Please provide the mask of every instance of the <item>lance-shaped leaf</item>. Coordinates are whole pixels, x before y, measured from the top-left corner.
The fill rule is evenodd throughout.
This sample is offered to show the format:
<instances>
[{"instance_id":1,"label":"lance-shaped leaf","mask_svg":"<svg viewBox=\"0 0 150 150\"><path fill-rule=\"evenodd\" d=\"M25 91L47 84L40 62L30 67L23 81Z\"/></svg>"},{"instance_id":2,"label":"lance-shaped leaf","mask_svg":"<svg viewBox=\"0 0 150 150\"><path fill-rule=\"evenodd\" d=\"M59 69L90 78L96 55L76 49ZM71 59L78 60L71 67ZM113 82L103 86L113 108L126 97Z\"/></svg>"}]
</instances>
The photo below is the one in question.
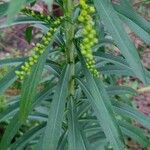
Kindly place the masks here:
<instances>
[{"instance_id":1,"label":"lance-shaped leaf","mask_svg":"<svg viewBox=\"0 0 150 150\"><path fill-rule=\"evenodd\" d=\"M46 62L46 59L49 52L49 46L48 46L43 54L38 60L37 65L36 63L34 67L33 67L30 75L26 77L23 83L22 88L21 95L20 110L19 109L20 113L20 121L23 122L25 121L31 108L33 100L34 100L37 92L37 87L40 81L41 77L45 62Z\"/></svg>"},{"instance_id":2,"label":"lance-shaped leaf","mask_svg":"<svg viewBox=\"0 0 150 150\"><path fill-rule=\"evenodd\" d=\"M119 127L117 123L115 117L114 119L114 114L113 110L112 105L102 82L98 79L94 79L91 74L87 71L86 72L87 85L85 82L81 81L78 80L78 81L84 92L89 100L89 103L91 103L92 107L99 122L102 127L105 134L112 147L116 150L120 150L124 149L125 146L124 145L123 138Z\"/></svg>"},{"instance_id":3,"label":"lance-shaped leaf","mask_svg":"<svg viewBox=\"0 0 150 150\"><path fill-rule=\"evenodd\" d=\"M84 137L84 133L83 135L80 130L81 130L79 125L78 123L77 116L77 112L73 99L71 98L69 102L67 103L69 103L68 108L69 112L68 110L68 116L67 114L68 118L68 149L71 150L90 150L90 146L85 136Z\"/></svg>"},{"instance_id":4,"label":"lance-shaped leaf","mask_svg":"<svg viewBox=\"0 0 150 150\"><path fill-rule=\"evenodd\" d=\"M142 64L141 64L139 56L135 47L133 43L130 39L123 26L123 24L119 17L113 8L111 3L110 0L101 1L97 0L94 0L94 3L97 10L97 12L102 20L106 27L106 28L109 32L113 38L118 47L121 51L123 55L126 59L128 63L137 77L143 81L145 83L146 83L146 79Z\"/></svg>"},{"instance_id":5,"label":"lance-shaped leaf","mask_svg":"<svg viewBox=\"0 0 150 150\"><path fill-rule=\"evenodd\" d=\"M60 75L60 81L59 79L58 86L56 88L52 103L51 104L47 125L46 127L44 136L42 140L42 150L50 150L48 149L56 150L57 146L61 133L62 121L63 121L65 105L65 101L68 94L68 84L70 80L70 74L72 66L71 65L67 65L69 66L66 66L62 73L61 77Z\"/></svg>"},{"instance_id":6,"label":"lance-shaped leaf","mask_svg":"<svg viewBox=\"0 0 150 150\"><path fill-rule=\"evenodd\" d=\"M141 27L144 31L150 34L150 22L147 21L134 10L131 4L128 0L121 0L119 5L115 5L115 4L113 5L116 11L121 14L125 16L127 18L134 22L136 25L137 23L137 26Z\"/></svg>"}]
</instances>

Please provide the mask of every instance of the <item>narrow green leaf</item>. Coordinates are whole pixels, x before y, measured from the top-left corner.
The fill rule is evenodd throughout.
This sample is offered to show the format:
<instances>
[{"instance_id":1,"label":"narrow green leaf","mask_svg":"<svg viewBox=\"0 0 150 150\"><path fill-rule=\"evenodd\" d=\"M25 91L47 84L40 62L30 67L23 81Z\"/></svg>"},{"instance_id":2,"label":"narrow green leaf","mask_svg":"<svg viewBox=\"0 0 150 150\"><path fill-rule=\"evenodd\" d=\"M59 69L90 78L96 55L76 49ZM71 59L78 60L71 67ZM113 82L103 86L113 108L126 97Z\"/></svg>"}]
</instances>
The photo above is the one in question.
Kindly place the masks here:
<instances>
[{"instance_id":1,"label":"narrow green leaf","mask_svg":"<svg viewBox=\"0 0 150 150\"><path fill-rule=\"evenodd\" d=\"M49 46L52 44L49 44L49 45L46 49L42 56L40 56L40 58L38 60L37 64L35 64L35 65L32 69L30 76L27 76L24 81L22 85L21 95L20 108L20 117L19 117L21 122L24 122L25 121L27 117L29 112L30 112L29 110L31 109L32 103L35 98L37 91L37 87L40 81L41 77L45 62L46 62L46 59L49 52Z\"/></svg>"},{"instance_id":2,"label":"narrow green leaf","mask_svg":"<svg viewBox=\"0 0 150 150\"><path fill-rule=\"evenodd\" d=\"M127 76L135 76L135 75L132 70L133 69L128 69L121 67L117 65L106 65L102 67L96 67L99 68L100 72L104 73L103 74L109 75L113 75L124 76L122 75Z\"/></svg>"},{"instance_id":3,"label":"narrow green leaf","mask_svg":"<svg viewBox=\"0 0 150 150\"><path fill-rule=\"evenodd\" d=\"M0 60L0 67L2 67L4 65L18 65L25 61L26 58L8 58L10 59L6 59Z\"/></svg>"},{"instance_id":4,"label":"narrow green leaf","mask_svg":"<svg viewBox=\"0 0 150 150\"><path fill-rule=\"evenodd\" d=\"M142 113L136 110L130 106L121 102L117 101L112 101L114 108L114 109L116 112L117 113L120 115L125 116L138 121L140 123L146 127L150 129L150 117L149 117Z\"/></svg>"},{"instance_id":5,"label":"narrow green leaf","mask_svg":"<svg viewBox=\"0 0 150 150\"><path fill-rule=\"evenodd\" d=\"M8 3L3 3L1 4L0 5L0 17L6 15L6 14L8 7Z\"/></svg>"},{"instance_id":6,"label":"narrow green leaf","mask_svg":"<svg viewBox=\"0 0 150 150\"><path fill-rule=\"evenodd\" d=\"M44 22L40 21L36 21L38 20L31 18L33 17L20 17L16 18L11 24L6 23L0 24L0 29L2 29L16 25L23 24L40 24L41 23L42 24ZM46 29L46 26L45 27Z\"/></svg>"},{"instance_id":7,"label":"narrow green leaf","mask_svg":"<svg viewBox=\"0 0 150 150\"><path fill-rule=\"evenodd\" d=\"M15 82L17 78L16 77L15 70L19 68L20 67L15 67L14 69L10 69L12 70L8 72L9 73L4 76L6 77L3 77L0 81L0 94L1 94L7 89L14 83L14 80Z\"/></svg>"},{"instance_id":8,"label":"narrow green leaf","mask_svg":"<svg viewBox=\"0 0 150 150\"><path fill-rule=\"evenodd\" d=\"M35 127L26 132L23 136L18 139L17 140L15 143L10 146L11 150L15 150L18 149L19 150L24 149L25 146L30 143L33 139L37 137L44 131L46 124L47 123L42 123L42 124Z\"/></svg>"},{"instance_id":9,"label":"narrow green leaf","mask_svg":"<svg viewBox=\"0 0 150 150\"><path fill-rule=\"evenodd\" d=\"M45 2L48 6L50 11L51 11L53 2L55 0L42 0L45 1Z\"/></svg>"},{"instance_id":10,"label":"narrow green leaf","mask_svg":"<svg viewBox=\"0 0 150 150\"><path fill-rule=\"evenodd\" d=\"M108 96L104 87L104 86L100 80L95 78L95 80L92 76L87 70L86 73L87 84L80 80L80 81L78 80L79 83L84 92L89 100L89 104L90 102L91 104L96 116L100 123L103 129L108 141L109 141L112 147L116 150L121 150L125 148L122 135L114 117L114 114L112 106Z\"/></svg>"},{"instance_id":11,"label":"narrow green leaf","mask_svg":"<svg viewBox=\"0 0 150 150\"><path fill-rule=\"evenodd\" d=\"M97 10L97 12L104 23L107 29L113 38L118 47L119 48L126 59L128 63L137 77L143 81L145 84L146 82L146 78L144 73L143 66L142 65L136 49L134 45L131 41L128 35L125 31L122 23L120 19L117 15L115 11L112 6L112 3L108 0L103 1L95 0L94 1L94 3Z\"/></svg>"},{"instance_id":12,"label":"narrow green leaf","mask_svg":"<svg viewBox=\"0 0 150 150\"><path fill-rule=\"evenodd\" d=\"M123 133L127 136L133 139L143 146L143 147L147 147L147 149L150 145L150 142L148 138L147 139L146 135L143 130L140 129L124 121L119 121L119 126L120 124Z\"/></svg>"},{"instance_id":13,"label":"narrow green leaf","mask_svg":"<svg viewBox=\"0 0 150 150\"><path fill-rule=\"evenodd\" d=\"M59 80L58 85L56 88L53 100L51 104L51 108L50 108L48 120L45 132L43 139L42 148L40 149L44 150L48 150L51 149L56 150L57 146L60 136L61 132L61 128L63 119L65 106L65 102L68 92L68 84L70 80L70 72L72 67L73 66L69 65L63 70L63 72L60 78L60 82Z\"/></svg>"},{"instance_id":14,"label":"narrow green leaf","mask_svg":"<svg viewBox=\"0 0 150 150\"><path fill-rule=\"evenodd\" d=\"M104 53L97 51L99 52L95 52L94 55L97 60L103 60L108 62L109 63L113 63L114 65L118 65L119 66L127 69L131 69L131 68L123 57L119 56L116 56L110 53Z\"/></svg>"},{"instance_id":15,"label":"narrow green leaf","mask_svg":"<svg viewBox=\"0 0 150 150\"><path fill-rule=\"evenodd\" d=\"M120 5L114 5L115 10L121 14L128 18L135 23L144 30L148 33L150 34L150 22L147 21L143 18L145 17L140 16L133 8L131 4L128 0L121 0L120 3Z\"/></svg>"},{"instance_id":16,"label":"narrow green leaf","mask_svg":"<svg viewBox=\"0 0 150 150\"><path fill-rule=\"evenodd\" d=\"M121 18L128 26L136 35L137 33L137 37L138 35L141 39L142 40L148 45L150 45L150 33L147 33L144 29L139 26L134 22L128 18L127 18L122 15L120 15Z\"/></svg>"},{"instance_id":17,"label":"narrow green leaf","mask_svg":"<svg viewBox=\"0 0 150 150\"><path fill-rule=\"evenodd\" d=\"M63 133L59 141L57 150L64 150L67 143L68 129L67 131Z\"/></svg>"},{"instance_id":18,"label":"narrow green leaf","mask_svg":"<svg viewBox=\"0 0 150 150\"><path fill-rule=\"evenodd\" d=\"M123 86L108 86L110 87L106 87L107 92L110 96L117 95L122 95L126 94L135 95L137 94L135 90L129 87Z\"/></svg>"},{"instance_id":19,"label":"narrow green leaf","mask_svg":"<svg viewBox=\"0 0 150 150\"><path fill-rule=\"evenodd\" d=\"M0 149L5 150L7 150L8 146L9 148L9 144L10 144L12 139L19 129L21 125L19 122L18 116L18 112L11 120L11 121L6 130L4 134L0 143Z\"/></svg>"},{"instance_id":20,"label":"narrow green leaf","mask_svg":"<svg viewBox=\"0 0 150 150\"><path fill-rule=\"evenodd\" d=\"M83 137L81 133L77 118L77 114L75 106L73 99L72 98L69 102L68 111L69 109L68 113L67 117L68 115L68 149L71 150L88 150L88 149L90 150L90 146L89 144L87 145L86 146L85 142L88 143L88 142L85 136Z\"/></svg>"},{"instance_id":21,"label":"narrow green leaf","mask_svg":"<svg viewBox=\"0 0 150 150\"><path fill-rule=\"evenodd\" d=\"M25 4L26 0L11 0L9 5L8 12L8 22L11 23L15 17L15 16L19 11L24 4Z\"/></svg>"}]
</instances>

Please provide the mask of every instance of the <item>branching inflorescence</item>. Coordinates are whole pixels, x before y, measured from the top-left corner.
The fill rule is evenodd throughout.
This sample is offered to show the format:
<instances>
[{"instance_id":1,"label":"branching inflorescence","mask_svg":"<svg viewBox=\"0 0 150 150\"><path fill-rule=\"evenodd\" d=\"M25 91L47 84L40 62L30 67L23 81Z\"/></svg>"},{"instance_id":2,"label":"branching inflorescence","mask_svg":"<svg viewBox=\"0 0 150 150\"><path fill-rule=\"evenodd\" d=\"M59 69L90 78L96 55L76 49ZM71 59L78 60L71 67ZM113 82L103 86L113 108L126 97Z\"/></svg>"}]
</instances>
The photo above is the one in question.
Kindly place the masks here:
<instances>
[{"instance_id":1,"label":"branching inflorescence","mask_svg":"<svg viewBox=\"0 0 150 150\"><path fill-rule=\"evenodd\" d=\"M95 8L93 6L89 6L86 2L86 0L80 0L80 4L81 10L80 14L78 18L79 22L82 23L82 28L83 26L82 32L83 38L80 44L80 47L82 55L85 57L86 61L86 65L87 67L94 76L99 76L99 73L95 67L95 61L93 57L92 51L92 47L98 42L98 39L96 37L96 30L94 28L94 24L93 19L91 15L94 13L95 13Z\"/></svg>"},{"instance_id":2,"label":"branching inflorescence","mask_svg":"<svg viewBox=\"0 0 150 150\"><path fill-rule=\"evenodd\" d=\"M27 7L23 9L22 8L21 12L26 15L29 16L30 16L40 21L42 21L46 23L52 23L52 19L51 16L43 14L43 13L36 11L30 9L30 8Z\"/></svg>"},{"instance_id":3,"label":"branching inflorescence","mask_svg":"<svg viewBox=\"0 0 150 150\"><path fill-rule=\"evenodd\" d=\"M37 63L38 60L41 55L42 55L46 48L49 44L52 39L53 36L61 22L63 18L64 17L61 17L52 22L50 23L52 24L50 28L49 29L49 30L42 38L41 42L37 43L33 49L32 52L33 53L24 64L25 65L22 65L20 70L18 70L15 72L17 76L20 80L23 80L24 79L26 75L30 74L32 66L36 63ZM29 15L29 14L34 17L35 15L35 19L37 17L35 11L33 14L33 11L29 10L27 12L27 8L26 10L27 14ZM43 19L43 18L44 17L40 18ZM45 20L46 19L42 20L45 21ZM49 22L49 19L48 20Z\"/></svg>"}]
</instances>

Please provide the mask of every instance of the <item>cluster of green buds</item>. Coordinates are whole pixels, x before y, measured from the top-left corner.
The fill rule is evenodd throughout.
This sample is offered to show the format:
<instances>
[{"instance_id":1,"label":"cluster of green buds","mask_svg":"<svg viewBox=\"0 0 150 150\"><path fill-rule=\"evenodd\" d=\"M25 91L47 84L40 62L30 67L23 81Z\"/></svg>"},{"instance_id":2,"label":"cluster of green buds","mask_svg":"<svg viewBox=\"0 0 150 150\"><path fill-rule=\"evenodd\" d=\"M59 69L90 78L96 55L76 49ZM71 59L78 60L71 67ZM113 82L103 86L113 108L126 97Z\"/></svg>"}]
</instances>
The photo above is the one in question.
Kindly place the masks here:
<instances>
[{"instance_id":1,"label":"cluster of green buds","mask_svg":"<svg viewBox=\"0 0 150 150\"><path fill-rule=\"evenodd\" d=\"M23 9L22 8L21 12L28 16L31 16L36 19L40 21L43 21L47 23L51 23L52 19L51 17L40 12L32 10L29 8L27 7Z\"/></svg>"},{"instance_id":2,"label":"cluster of green buds","mask_svg":"<svg viewBox=\"0 0 150 150\"><path fill-rule=\"evenodd\" d=\"M52 38L52 37L56 31L61 22L63 18L64 17L61 17L57 19L53 22L53 25L49 30L42 38L41 42L36 44L32 51L33 54L32 54L24 64L25 65L22 65L20 70L15 71L16 74L19 79L22 80L26 77L26 75L30 74L32 67L36 62L37 64L37 62L39 58L43 53L45 49L49 44Z\"/></svg>"},{"instance_id":3,"label":"cluster of green buds","mask_svg":"<svg viewBox=\"0 0 150 150\"><path fill-rule=\"evenodd\" d=\"M82 55L85 57L86 61L86 63L87 67L94 76L99 76L99 73L95 67L95 61L93 57L92 51L92 47L97 43L98 43L98 40L96 36L96 31L94 27L94 23L93 21L92 14L95 13L95 9L94 6L91 6L86 3L86 0L80 0L80 3L81 11L79 16L78 19L79 22L82 23L83 28L82 31L83 38L80 44L80 47Z\"/></svg>"}]
</instances>

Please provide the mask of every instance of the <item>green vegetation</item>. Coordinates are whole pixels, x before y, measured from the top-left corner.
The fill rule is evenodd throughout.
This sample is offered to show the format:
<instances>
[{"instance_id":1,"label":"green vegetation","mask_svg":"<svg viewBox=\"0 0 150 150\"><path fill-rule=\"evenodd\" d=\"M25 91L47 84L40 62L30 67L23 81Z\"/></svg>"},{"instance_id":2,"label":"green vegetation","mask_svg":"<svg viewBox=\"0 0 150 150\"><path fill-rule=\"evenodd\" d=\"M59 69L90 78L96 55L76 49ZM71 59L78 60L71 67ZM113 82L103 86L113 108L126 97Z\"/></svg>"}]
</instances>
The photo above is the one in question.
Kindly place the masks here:
<instances>
[{"instance_id":1,"label":"green vegetation","mask_svg":"<svg viewBox=\"0 0 150 150\"><path fill-rule=\"evenodd\" d=\"M60 14L53 13L47 14L42 13L32 10L37 1L35 0L16 0L0 4L0 16L8 18L6 22L0 25L0 29L8 28L14 25L28 24L32 27L40 29L43 35L40 41L38 41L32 49L32 55L22 58L11 58L0 60L0 67L7 66L12 67L0 81L0 123L5 126L1 129L5 130L0 142L0 150L22 150L26 149L37 150L102 150L108 149L121 150L127 149L127 139L129 138L138 143L144 148L150 148L150 135L144 130L134 125L135 121L141 124L146 128L150 129L150 118L137 110L132 104L131 97L138 94L135 90L127 86L120 86L117 81L121 77L133 77L137 79L146 86L150 86L150 73L142 64L136 48L126 31L127 26L148 45L150 44L150 23L147 21L136 12L129 0L121 0L118 5L109 0L80 0L80 2L73 0L45 0L49 7L55 9L50 6L54 4L59 8ZM19 91L16 96L9 95L7 100L5 96L7 91L15 82ZM118 55L110 48L111 50L106 49L108 45L119 49L120 54Z\"/></svg>"}]
</instances>

